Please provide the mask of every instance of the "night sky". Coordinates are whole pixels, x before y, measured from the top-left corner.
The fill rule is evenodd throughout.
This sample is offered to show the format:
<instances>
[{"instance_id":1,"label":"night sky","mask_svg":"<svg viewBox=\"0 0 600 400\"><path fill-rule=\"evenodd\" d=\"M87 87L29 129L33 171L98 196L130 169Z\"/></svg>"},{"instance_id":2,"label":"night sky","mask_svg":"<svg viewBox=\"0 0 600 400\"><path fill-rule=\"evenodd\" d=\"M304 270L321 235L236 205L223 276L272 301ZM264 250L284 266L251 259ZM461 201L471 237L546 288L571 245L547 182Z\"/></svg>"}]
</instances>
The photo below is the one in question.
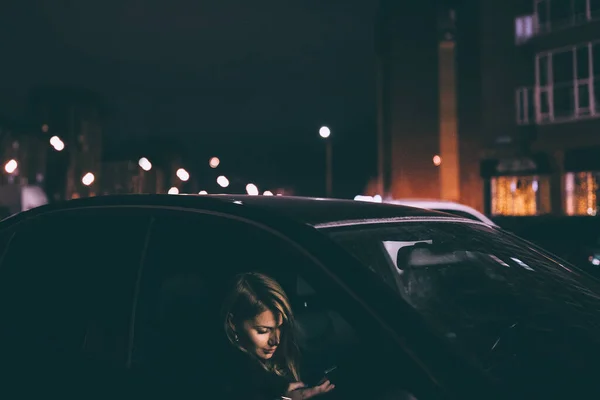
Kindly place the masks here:
<instances>
[{"instance_id":1,"label":"night sky","mask_svg":"<svg viewBox=\"0 0 600 400\"><path fill-rule=\"evenodd\" d=\"M217 155L232 173L263 186L292 186L301 194L322 194L324 187L324 149L317 132L320 125L329 125L334 139L334 191L336 195L348 197L359 193L376 170L375 143L375 93L373 25L377 2L370 0L264 0L253 2L246 0L193 1L187 0L3 0L0 9L0 107L4 115L19 116L23 111L27 90L35 84L66 84L83 86L100 92L116 107L105 134L112 147L125 138L139 138L151 136L172 137L185 141L198 163L190 168L196 174L209 173L208 156Z\"/></svg>"}]
</instances>

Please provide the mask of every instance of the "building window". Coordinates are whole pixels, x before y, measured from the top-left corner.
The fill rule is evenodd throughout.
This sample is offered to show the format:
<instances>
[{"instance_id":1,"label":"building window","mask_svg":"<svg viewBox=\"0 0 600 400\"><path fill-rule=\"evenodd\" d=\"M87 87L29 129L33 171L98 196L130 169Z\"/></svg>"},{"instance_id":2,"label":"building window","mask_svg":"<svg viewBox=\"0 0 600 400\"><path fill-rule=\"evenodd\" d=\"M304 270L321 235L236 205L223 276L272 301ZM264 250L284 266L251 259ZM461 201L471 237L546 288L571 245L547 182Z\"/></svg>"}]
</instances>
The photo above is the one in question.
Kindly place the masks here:
<instances>
[{"instance_id":1,"label":"building window","mask_svg":"<svg viewBox=\"0 0 600 400\"><path fill-rule=\"evenodd\" d=\"M573 9L573 0L546 0L549 10L549 18L550 30L556 30L565 28L573 25L573 18L574 14Z\"/></svg>"},{"instance_id":2,"label":"building window","mask_svg":"<svg viewBox=\"0 0 600 400\"><path fill-rule=\"evenodd\" d=\"M528 15L526 16L522 16L515 18L515 39L517 44L523 43L530 39L533 35L533 15Z\"/></svg>"},{"instance_id":3,"label":"building window","mask_svg":"<svg viewBox=\"0 0 600 400\"><path fill-rule=\"evenodd\" d=\"M578 25L595 20L600 19L600 0L534 0L533 30L535 35L543 34L562 29Z\"/></svg>"},{"instance_id":4,"label":"building window","mask_svg":"<svg viewBox=\"0 0 600 400\"><path fill-rule=\"evenodd\" d=\"M550 194L549 181L547 177L532 176L503 176L491 178L491 187L492 215L508 215L523 216L544 214L550 212Z\"/></svg>"},{"instance_id":5,"label":"building window","mask_svg":"<svg viewBox=\"0 0 600 400\"><path fill-rule=\"evenodd\" d=\"M600 172L579 172L575 173L567 173L565 176L565 189L566 211L568 215L589 215L596 216L598 209L598 192L600 180Z\"/></svg>"},{"instance_id":6,"label":"building window","mask_svg":"<svg viewBox=\"0 0 600 400\"><path fill-rule=\"evenodd\" d=\"M525 125L530 124L535 122L534 92L532 87L522 87L517 89L516 94L516 104L517 114L516 116L518 125Z\"/></svg>"},{"instance_id":7,"label":"building window","mask_svg":"<svg viewBox=\"0 0 600 400\"><path fill-rule=\"evenodd\" d=\"M534 0L534 12L535 30L536 34L541 34L546 33L550 31L550 18L549 11L550 9L549 4L550 0Z\"/></svg>"},{"instance_id":8,"label":"building window","mask_svg":"<svg viewBox=\"0 0 600 400\"><path fill-rule=\"evenodd\" d=\"M552 53L545 53L547 54L536 55L535 75L536 75L535 97L536 109L536 123L544 123L553 119L553 104L552 97L553 93L552 76Z\"/></svg>"},{"instance_id":9,"label":"building window","mask_svg":"<svg viewBox=\"0 0 600 400\"><path fill-rule=\"evenodd\" d=\"M594 20L596 19L600 19L600 1L598 0L587 0L587 11L590 18L590 19Z\"/></svg>"},{"instance_id":10,"label":"building window","mask_svg":"<svg viewBox=\"0 0 600 400\"><path fill-rule=\"evenodd\" d=\"M588 4L591 3L587 0L572 0L572 18L575 24L580 23L587 21L593 18L590 15ZM596 0L592 0L593 3Z\"/></svg>"},{"instance_id":11,"label":"building window","mask_svg":"<svg viewBox=\"0 0 600 400\"><path fill-rule=\"evenodd\" d=\"M550 52L537 54L535 68L536 81L535 94L535 107L536 123L541 124L553 122L560 122L583 118L596 117L600 116L600 110L596 110L596 99L600 94L600 86L595 87L594 80L595 68L594 57L594 51L595 44L588 43L582 45ZM600 69L600 48L597 48L598 60L596 69Z\"/></svg>"},{"instance_id":12,"label":"building window","mask_svg":"<svg viewBox=\"0 0 600 400\"><path fill-rule=\"evenodd\" d=\"M590 80L592 89L591 100L591 109L594 115L600 115L600 42L594 42L590 44L590 73L591 71Z\"/></svg>"}]
</instances>

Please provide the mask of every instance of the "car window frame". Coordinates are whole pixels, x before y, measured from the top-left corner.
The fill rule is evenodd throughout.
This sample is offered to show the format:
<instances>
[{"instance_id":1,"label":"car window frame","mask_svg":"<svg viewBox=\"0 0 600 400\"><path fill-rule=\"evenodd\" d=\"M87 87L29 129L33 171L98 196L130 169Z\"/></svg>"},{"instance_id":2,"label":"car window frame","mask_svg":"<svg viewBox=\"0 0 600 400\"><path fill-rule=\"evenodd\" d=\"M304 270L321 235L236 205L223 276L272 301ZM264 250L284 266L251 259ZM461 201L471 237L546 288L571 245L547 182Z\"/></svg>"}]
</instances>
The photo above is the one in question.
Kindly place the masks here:
<instances>
[{"instance_id":1,"label":"car window frame","mask_svg":"<svg viewBox=\"0 0 600 400\"><path fill-rule=\"evenodd\" d=\"M334 273L327 265L327 261L323 260L290 236L286 232L261 221L241 215L216 210L174 207L153 207L152 213L153 219L152 232L149 236L149 241L152 242L152 234L158 225L157 221L165 217L181 217L188 221L193 219L200 220L205 215L224 219L245 225L264 232L287 245L291 250L300 253L307 261L302 268L297 271L303 278L310 276L310 284L318 294L324 289L322 283L324 279L330 287L335 287L337 292L344 293L344 297L350 300L360 308L360 313L368 316L368 320L380 326L382 334L392 342L398 343L397 336L391 327L384 322L368 305L364 300ZM419 376L423 376L425 393L439 393L440 390L444 390L432 376L423 363L418 362L406 348L401 345L390 351L397 353L401 353L403 358L399 362L407 364L408 368L413 368ZM340 306L345 310L339 313L344 317L348 312L348 306L342 301L337 299L331 302L334 308ZM323 238L322 234L310 226L311 233L317 238ZM142 284L147 265L143 264L140 275L140 284ZM336 248L338 244L326 238L327 242ZM136 341L135 332L140 327L135 327L133 336L134 348ZM144 307L139 298L136 307ZM352 259L355 258L344 250L344 254ZM419 378L419 386L422 387L423 383ZM332 296L326 295L330 301Z\"/></svg>"}]
</instances>

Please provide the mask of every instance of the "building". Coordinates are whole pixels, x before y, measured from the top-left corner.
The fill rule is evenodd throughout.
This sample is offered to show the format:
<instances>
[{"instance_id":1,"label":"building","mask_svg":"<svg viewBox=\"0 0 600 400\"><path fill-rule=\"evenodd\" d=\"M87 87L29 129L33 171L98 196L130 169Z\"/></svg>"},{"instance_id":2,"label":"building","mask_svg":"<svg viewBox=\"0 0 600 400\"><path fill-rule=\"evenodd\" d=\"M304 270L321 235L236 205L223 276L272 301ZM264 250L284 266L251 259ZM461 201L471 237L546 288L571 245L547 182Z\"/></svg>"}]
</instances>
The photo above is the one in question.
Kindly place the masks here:
<instances>
[{"instance_id":1,"label":"building","mask_svg":"<svg viewBox=\"0 0 600 400\"><path fill-rule=\"evenodd\" d=\"M29 98L28 111L31 119L40 126L48 141L55 136L61 139L65 146L63 150L51 153L48 162L48 172L53 177L52 186L48 191L51 197L56 199L92 196L98 193L98 183L101 172L101 163L103 139L103 130L108 110L105 102L98 94L84 89L58 86L35 87L31 92Z\"/></svg>"},{"instance_id":2,"label":"building","mask_svg":"<svg viewBox=\"0 0 600 400\"><path fill-rule=\"evenodd\" d=\"M477 45L470 36L463 42L459 23L470 18L462 18L454 9L434 0L407 3L389 0L381 0L377 22L376 43L377 61L378 145L379 165L378 194L398 199L407 198L429 198L461 202L481 210L483 206L482 181L479 175L479 167L481 142L473 116L463 118L463 114L477 115L477 111L463 105L462 98L467 98L474 87L469 81L480 71L472 64L464 68L461 59L470 57L469 46L476 49ZM468 77L465 88L471 89L462 91L463 77Z\"/></svg>"},{"instance_id":3,"label":"building","mask_svg":"<svg viewBox=\"0 0 600 400\"><path fill-rule=\"evenodd\" d=\"M466 7L479 7L481 86L481 133L485 140L485 153L481 163L481 173L485 188L486 209L490 214L513 215L533 215L549 213L573 215L595 215L598 211L598 194L600 175L600 93L600 23L600 2L593 0L537 0L526 2L511 0L500 2L489 0L466 0Z\"/></svg>"}]
</instances>

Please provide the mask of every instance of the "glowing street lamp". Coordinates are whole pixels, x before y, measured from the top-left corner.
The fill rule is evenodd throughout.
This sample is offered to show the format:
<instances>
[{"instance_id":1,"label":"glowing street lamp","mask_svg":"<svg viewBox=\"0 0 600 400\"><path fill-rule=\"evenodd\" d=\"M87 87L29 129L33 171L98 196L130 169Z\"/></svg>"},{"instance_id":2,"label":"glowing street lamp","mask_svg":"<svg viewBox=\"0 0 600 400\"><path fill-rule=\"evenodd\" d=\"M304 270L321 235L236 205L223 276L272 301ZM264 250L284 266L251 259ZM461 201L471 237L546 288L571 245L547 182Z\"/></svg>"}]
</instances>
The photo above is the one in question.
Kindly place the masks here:
<instances>
[{"instance_id":1,"label":"glowing street lamp","mask_svg":"<svg viewBox=\"0 0 600 400\"><path fill-rule=\"evenodd\" d=\"M171 187L168 191L167 193L173 195L179 194L179 191L177 187Z\"/></svg>"},{"instance_id":2,"label":"glowing street lamp","mask_svg":"<svg viewBox=\"0 0 600 400\"><path fill-rule=\"evenodd\" d=\"M190 177L189 173L184 169L183 168L179 168L176 172L177 177L182 181L188 181Z\"/></svg>"},{"instance_id":3,"label":"glowing street lamp","mask_svg":"<svg viewBox=\"0 0 600 400\"><path fill-rule=\"evenodd\" d=\"M82 183L87 186L91 185L94 182L95 178L94 174L90 172L87 172L82 178Z\"/></svg>"},{"instance_id":4,"label":"glowing street lamp","mask_svg":"<svg viewBox=\"0 0 600 400\"><path fill-rule=\"evenodd\" d=\"M63 141L57 136L53 136L50 140L50 143L56 151L62 151L65 147L65 145Z\"/></svg>"},{"instance_id":5,"label":"glowing street lamp","mask_svg":"<svg viewBox=\"0 0 600 400\"><path fill-rule=\"evenodd\" d=\"M263 195L266 196L271 196L275 195L270 191L268 190L264 192Z\"/></svg>"},{"instance_id":6,"label":"glowing street lamp","mask_svg":"<svg viewBox=\"0 0 600 400\"><path fill-rule=\"evenodd\" d=\"M332 146L330 138L331 132L327 126L324 126L319 129L319 135L324 139L326 143L326 189L327 197L332 197Z\"/></svg>"},{"instance_id":7,"label":"glowing street lamp","mask_svg":"<svg viewBox=\"0 0 600 400\"><path fill-rule=\"evenodd\" d=\"M327 138L330 136L331 132L329 128L325 126L324 126L319 129L319 134L321 137L326 139Z\"/></svg>"},{"instance_id":8,"label":"glowing street lamp","mask_svg":"<svg viewBox=\"0 0 600 400\"><path fill-rule=\"evenodd\" d=\"M256 185L252 183L248 183L250 184L246 185L246 190L248 195L252 195L254 196L259 194L259 191Z\"/></svg>"},{"instance_id":9,"label":"glowing street lamp","mask_svg":"<svg viewBox=\"0 0 600 400\"><path fill-rule=\"evenodd\" d=\"M214 169L218 167L220 163L220 159L217 157L212 157L209 162L209 166Z\"/></svg>"},{"instance_id":10,"label":"glowing street lamp","mask_svg":"<svg viewBox=\"0 0 600 400\"><path fill-rule=\"evenodd\" d=\"M151 162L145 157L141 157L143 158L140 158L138 164L144 171L148 171L151 170L152 166Z\"/></svg>"},{"instance_id":11,"label":"glowing street lamp","mask_svg":"<svg viewBox=\"0 0 600 400\"><path fill-rule=\"evenodd\" d=\"M5 164L4 168L7 173L11 174L15 172L18 166L18 164L16 160L12 159Z\"/></svg>"},{"instance_id":12,"label":"glowing street lamp","mask_svg":"<svg viewBox=\"0 0 600 400\"><path fill-rule=\"evenodd\" d=\"M229 180L224 176L220 176L217 178L217 182L221 187L225 188L229 186Z\"/></svg>"},{"instance_id":13,"label":"glowing street lamp","mask_svg":"<svg viewBox=\"0 0 600 400\"><path fill-rule=\"evenodd\" d=\"M208 193L207 191L203 190L199 192L199 195L207 195Z\"/></svg>"}]
</instances>

